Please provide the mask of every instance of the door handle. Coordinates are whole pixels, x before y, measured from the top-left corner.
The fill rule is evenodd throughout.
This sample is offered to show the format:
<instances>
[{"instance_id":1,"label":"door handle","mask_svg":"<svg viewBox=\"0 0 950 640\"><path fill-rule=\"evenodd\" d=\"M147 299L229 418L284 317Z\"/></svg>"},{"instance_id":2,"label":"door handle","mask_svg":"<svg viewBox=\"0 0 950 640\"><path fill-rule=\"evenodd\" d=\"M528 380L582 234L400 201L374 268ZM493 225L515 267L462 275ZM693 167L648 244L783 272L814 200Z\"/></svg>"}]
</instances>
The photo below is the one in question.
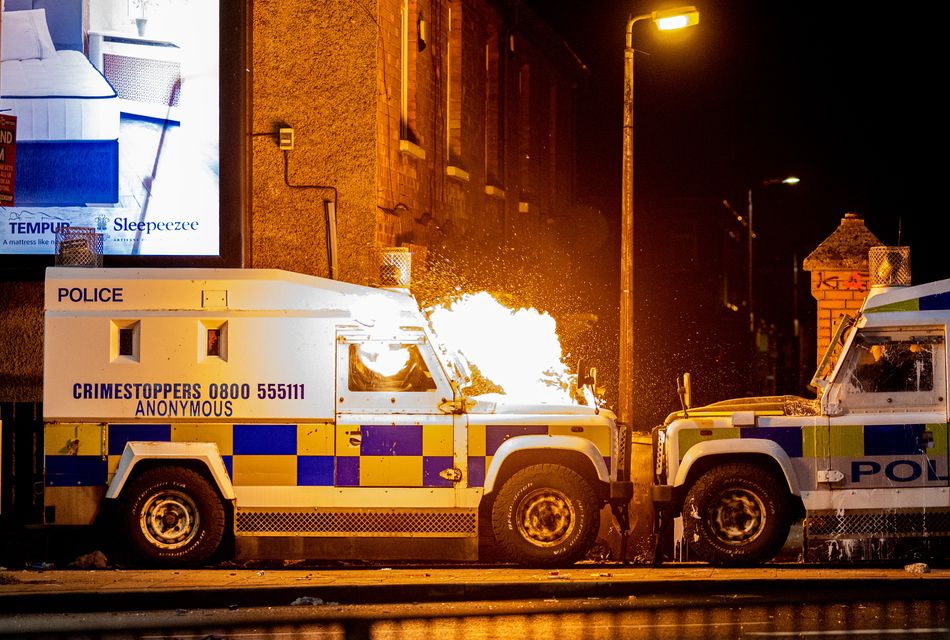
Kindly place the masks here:
<instances>
[{"instance_id":1,"label":"door handle","mask_svg":"<svg viewBox=\"0 0 950 640\"><path fill-rule=\"evenodd\" d=\"M361 442L361 437L358 435L354 436L349 437L349 444L352 446L360 446Z\"/></svg>"}]
</instances>

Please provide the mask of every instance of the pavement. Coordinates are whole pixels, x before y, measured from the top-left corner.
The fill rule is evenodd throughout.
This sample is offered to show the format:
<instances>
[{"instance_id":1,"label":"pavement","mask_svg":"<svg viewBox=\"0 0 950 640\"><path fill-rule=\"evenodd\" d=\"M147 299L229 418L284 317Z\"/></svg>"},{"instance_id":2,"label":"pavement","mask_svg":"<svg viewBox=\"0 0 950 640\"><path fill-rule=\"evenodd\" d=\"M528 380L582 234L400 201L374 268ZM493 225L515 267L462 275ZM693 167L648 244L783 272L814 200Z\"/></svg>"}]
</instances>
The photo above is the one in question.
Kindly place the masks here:
<instances>
[{"instance_id":1,"label":"pavement","mask_svg":"<svg viewBox=\"0 0 950 640\"><path fill-rule=\"evenodd\" d=\"M943 598L950 590L950 568L919 565L872 567L836 567L776 564L750 569L723 569L701 564L666 564L657 567L585 562L560 570L525 569L508 566L411 566L340 568L248 568L228 567L192 570L84 569L27 568L18 570L0 569L0 614L153 610L264 607L309 604L362 604L574 598L632 598L655 595L724 597L733 594L752 594L760 598L802 599L835 596L860 597Z\"/></svg>"}]
</instances>

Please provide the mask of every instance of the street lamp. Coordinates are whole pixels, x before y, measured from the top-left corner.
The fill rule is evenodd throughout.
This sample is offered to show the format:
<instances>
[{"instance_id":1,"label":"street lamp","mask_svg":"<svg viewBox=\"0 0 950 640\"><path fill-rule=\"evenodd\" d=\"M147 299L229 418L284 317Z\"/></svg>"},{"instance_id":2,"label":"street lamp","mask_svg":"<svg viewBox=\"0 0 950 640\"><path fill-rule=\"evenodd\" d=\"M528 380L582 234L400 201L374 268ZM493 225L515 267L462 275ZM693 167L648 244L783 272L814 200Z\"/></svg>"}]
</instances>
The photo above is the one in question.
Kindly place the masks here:
<instances>
[{"instance_id":1,"label":"street lamp","mask_svg":"<svg viewBox=\"0 0 950 640\"><path fill-rule=\"evenodd\" d=\"M699 13L695 6L685 6L674 9L658 11L629 18L626 25L626 44L624 52L625 67L624 73L623 156L622 188L621 271L620 328L620 365L618 415L620 421L630 425L633 413L633 395L632 391L633 371L633 213L633 66L634 52L632 44L632 31L634 23L651 19L663 31L678 29L698 24Z\"/></svg>"},{"instance_id":2,"label":"street lamp","mask_svg":"<svg viewBox=\"0 0 950 640\"><path fill-rule=\"evenodd\" d=\"M749 382L751 390L754 394L757 390L756 371L756 363L759 356L757 351L758 347L755 326L753 262L753 241L755 237L753 222L753 188L749 187L747 194L747 230L748 242L747 246L748 256L747 282L748 290L748 303L750 358ZM792 186L799 184L800 179L794 176L790 176L783 178L774 178L763 180L759 183L762 187L781 184ZM793 294L797 301L797 290Z\"/></svg>"}]
</instances>

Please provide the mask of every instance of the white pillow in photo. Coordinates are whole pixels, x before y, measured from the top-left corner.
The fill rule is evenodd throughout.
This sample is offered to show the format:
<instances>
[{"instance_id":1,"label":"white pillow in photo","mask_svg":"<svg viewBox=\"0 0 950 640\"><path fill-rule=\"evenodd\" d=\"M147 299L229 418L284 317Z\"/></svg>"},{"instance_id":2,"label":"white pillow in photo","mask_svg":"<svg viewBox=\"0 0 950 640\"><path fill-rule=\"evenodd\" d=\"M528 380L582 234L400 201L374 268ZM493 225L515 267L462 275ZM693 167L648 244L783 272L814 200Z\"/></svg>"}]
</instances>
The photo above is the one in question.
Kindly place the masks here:
<instances>
[{"instance_id":1,"label":"white pillow in photo","mask_svg":"<svg viewBox=\"0 0 950 640\"><path fill-rule=\"evenodd\" d=\"M55 49L47 26L45 8L31 10L13 11L4 11L2 17L2 56L3 60L41 59L55 56Z\"/></svg>"}]
</instances>

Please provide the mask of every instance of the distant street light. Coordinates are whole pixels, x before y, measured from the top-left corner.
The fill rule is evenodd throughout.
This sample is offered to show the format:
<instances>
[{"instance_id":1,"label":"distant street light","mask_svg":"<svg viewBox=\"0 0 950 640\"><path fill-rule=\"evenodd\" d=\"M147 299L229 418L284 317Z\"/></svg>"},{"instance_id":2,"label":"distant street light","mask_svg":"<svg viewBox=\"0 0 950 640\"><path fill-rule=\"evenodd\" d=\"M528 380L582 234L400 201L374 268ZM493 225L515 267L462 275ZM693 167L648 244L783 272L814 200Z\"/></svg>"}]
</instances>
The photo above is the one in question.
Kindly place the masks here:
<instances>
[{"instance_id":1,"label":"distant street light","mask_svg":"<svg viewBox=\"0 0 950 640\"><path fill-rule=\"evenodd\" d=\"M633 269L633 123L634 90L633 73L634 50L632 44L632 31L634 23L645 20L652 20L661 31L673 30L695 25L699 23L699 13L695 6L685 6L674 9L658 11L629 18L626 27L624 83L622 206L621 253L620 346L620 362L618 416L620 421L630 425L633 413Z\"/></svg>"}]
</instances>

